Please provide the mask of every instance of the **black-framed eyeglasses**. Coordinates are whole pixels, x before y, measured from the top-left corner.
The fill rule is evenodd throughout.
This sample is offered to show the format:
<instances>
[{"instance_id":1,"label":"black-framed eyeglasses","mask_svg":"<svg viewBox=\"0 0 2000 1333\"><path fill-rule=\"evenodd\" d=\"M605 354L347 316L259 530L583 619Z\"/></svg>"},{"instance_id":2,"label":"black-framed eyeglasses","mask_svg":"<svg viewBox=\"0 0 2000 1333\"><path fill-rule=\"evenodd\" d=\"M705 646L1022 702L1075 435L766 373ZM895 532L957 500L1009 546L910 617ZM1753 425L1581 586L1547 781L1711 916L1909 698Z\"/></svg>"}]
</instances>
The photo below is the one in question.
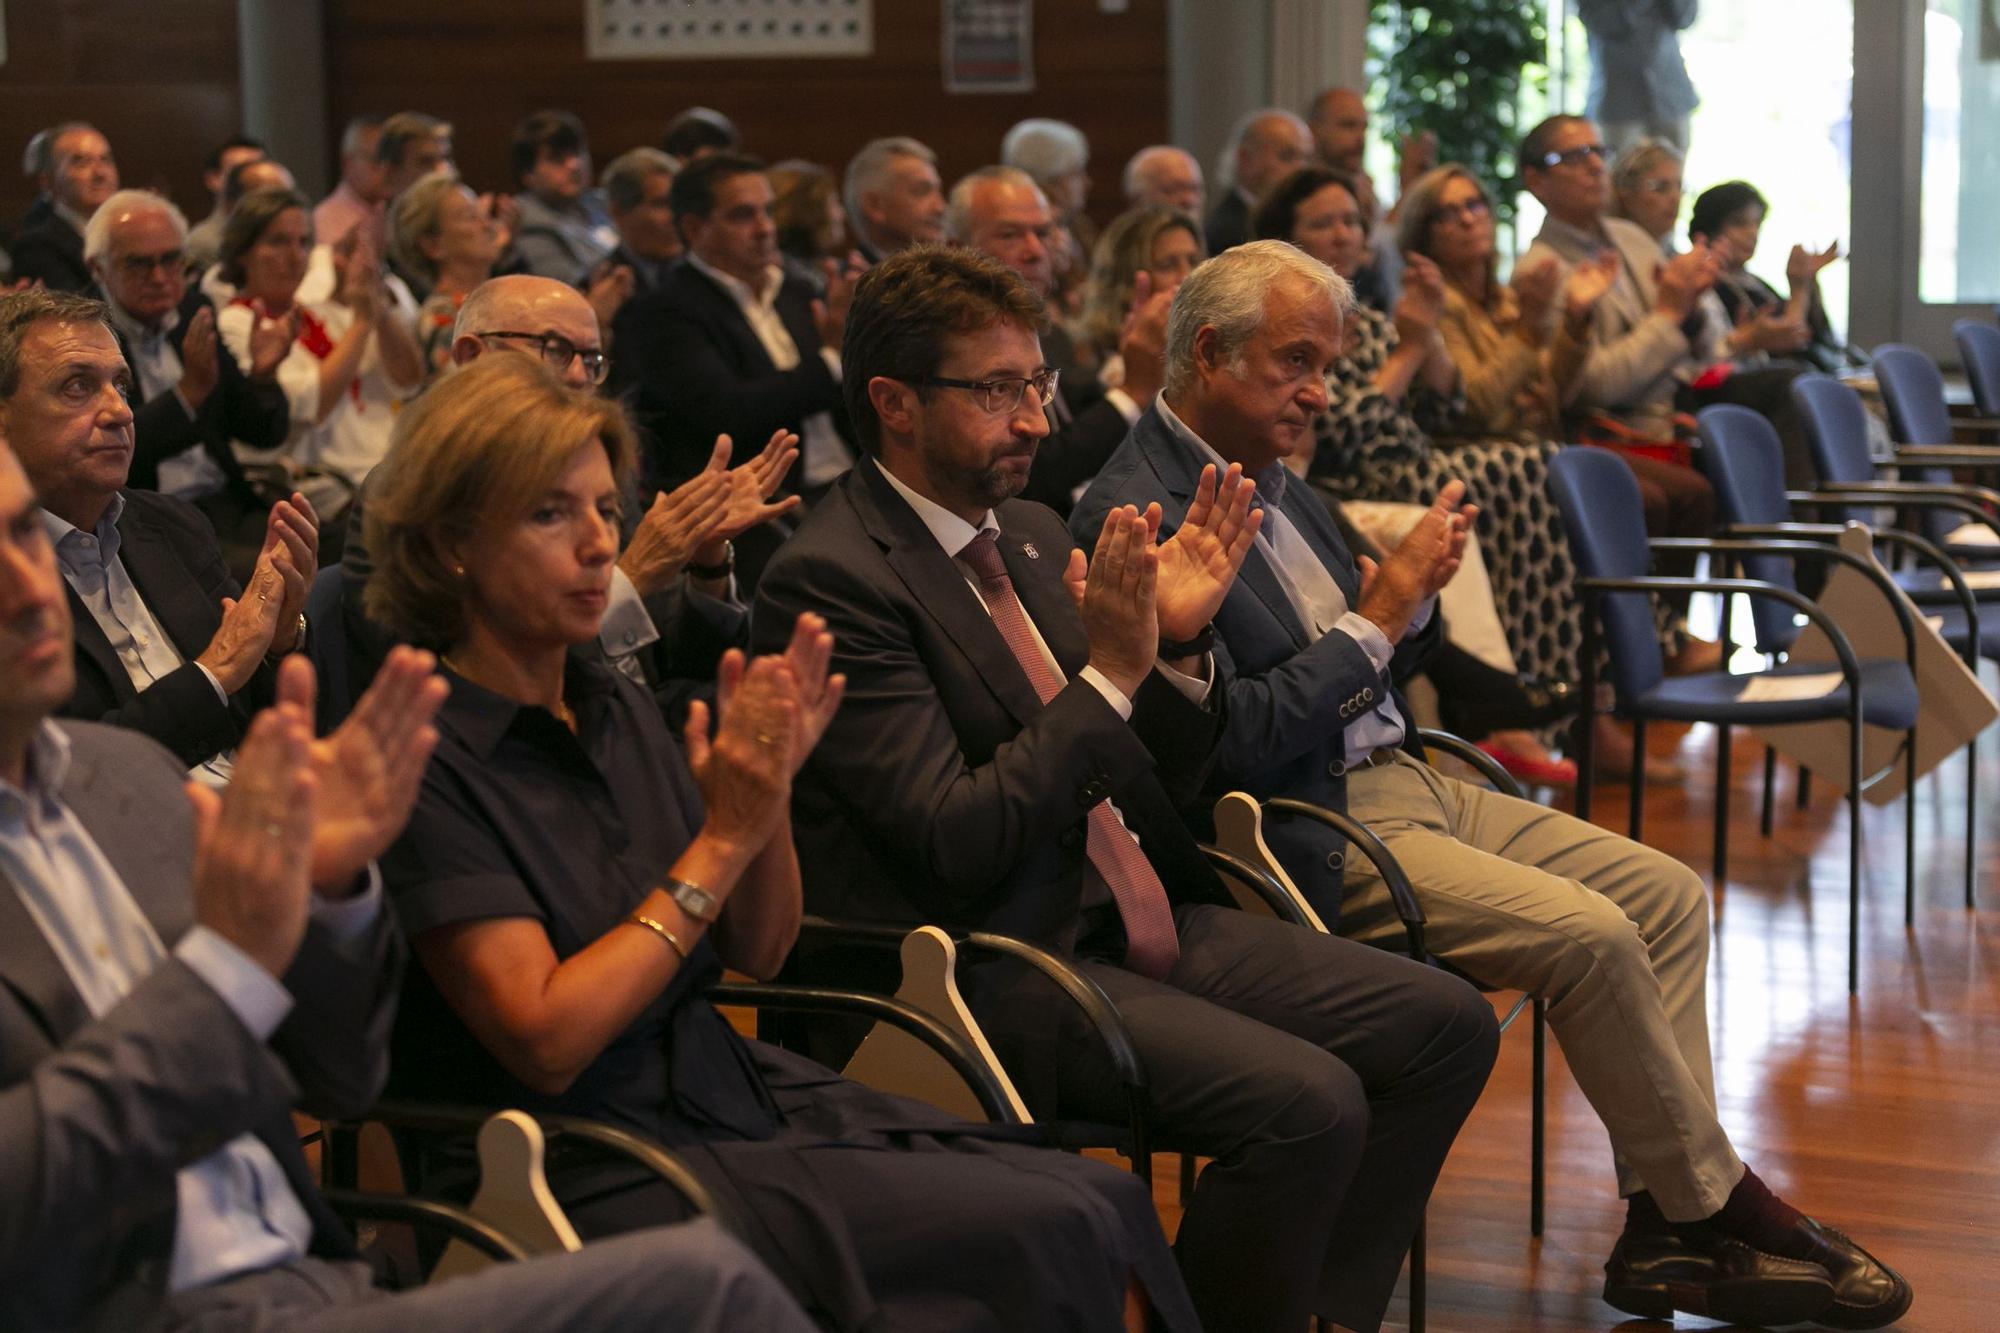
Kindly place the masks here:
<instances>
[{"instance_id":1,"label":"black-framed eyeglasses","mask_svg":"<svg viewBox=\"0 0 2000 1333\"><path fill-rule=\"evenodd\" d=\"M131 278L144 278L156 269L171 274L184 268L186 261L185 252L179 248L151 255L131 254L120 256L116 262L122 272Z\"/></svg>"},{"instance_id":2,"label":"black-framed eyeglasses","mask_svg":"<svg viewBox=\"0 0 2000 1333\"><path fill-rule=\"evenodd\" d=\"M1602 162L1605 158L1607 150L1602 143L1591 143L1576 146L1560 152L1549 152L1542 155L1540 165L1546 168L1553 168L1559 165L1579 165L1588 160Z\"/></svg>"},{"instance_id":3,"label":"black-framed eyeglasses","mask_svg":"<svg viewBox=\"0 0 2000 1333\"><path fill-rule=\"evenodd\" d=\"M559 334L495 330L478 332L475 337L523 340L535 343L544 362L559 373L566 373L572 361L580 357L587 378L594 385L602 385L608 370L608 358L601 348L580 348Z\"/></svg>"},{"instance_id":4,"label":"black-framed eyeglasses","mask_svg":"<svg viewBox=\"0 0 2000 1333\"><path fill-rule=\"evenodd\" d=\"M1030 377L1006 377L977 381L935 376L928 376L916 381L919 385L952 388L973 392L982 409L993 414L1011 413L1020 407L1031 387L1034 391L1041 406L1046 407L1053 401L1057 389L1060 371L1053 369L1045 369Z\"/></svg>"},{"instance_id":5,"label":"black-framed eyeglasses","mask_svg":"<svg viewBox=\"0 0 2000 1333\"><path fill-rule=\"evenodd\" d=\"M1490 212L1490 206L1484 198L1476 196L1458 203L1437 205L1433 213L1434 221L1448 223L1461 219L1474 220L1484 217Z\"/></svg>"}]
</instances>

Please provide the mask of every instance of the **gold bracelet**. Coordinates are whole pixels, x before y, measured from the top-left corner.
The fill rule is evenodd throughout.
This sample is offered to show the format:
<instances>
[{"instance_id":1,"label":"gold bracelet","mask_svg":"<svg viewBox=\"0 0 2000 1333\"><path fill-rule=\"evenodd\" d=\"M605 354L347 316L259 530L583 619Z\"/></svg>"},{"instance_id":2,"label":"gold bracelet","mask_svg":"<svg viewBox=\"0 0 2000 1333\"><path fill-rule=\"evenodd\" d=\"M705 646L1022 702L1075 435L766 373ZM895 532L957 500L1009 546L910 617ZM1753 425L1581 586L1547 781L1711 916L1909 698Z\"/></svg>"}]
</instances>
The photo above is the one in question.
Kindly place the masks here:
<instances>
[{"instance_id":1,"label":"gold bracelet","mask_svg":"<svg viewBox=\"0 0 2000 1333\"><path fill-rule=\"evenodd\" d=\"M687 962L689 955L689 951L673 932L657 920L639 913L635 913L625 918L625 923L645 927L658 934L675 952L682 962Z\"/></svg>"}]
</instances>

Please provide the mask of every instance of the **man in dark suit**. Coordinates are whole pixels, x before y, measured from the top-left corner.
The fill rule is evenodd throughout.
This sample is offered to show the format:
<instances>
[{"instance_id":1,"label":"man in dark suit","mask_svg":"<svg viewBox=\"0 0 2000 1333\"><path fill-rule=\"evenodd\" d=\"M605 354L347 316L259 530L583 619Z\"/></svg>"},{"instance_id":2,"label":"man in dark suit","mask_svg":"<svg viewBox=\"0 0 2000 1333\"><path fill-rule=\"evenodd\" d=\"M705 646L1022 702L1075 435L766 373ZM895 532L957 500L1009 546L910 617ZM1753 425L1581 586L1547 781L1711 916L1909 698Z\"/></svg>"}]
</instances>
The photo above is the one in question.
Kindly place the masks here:
<instances>
[{"instance_id":1,"label":"man in dark suit","mask_svg":"<svg viewBox=\"0 0 2000 1333\"><path fill-rule=\"evenodd\" d=\"M674 159L658 149L644 146L629 150L607 164L601 178L606 204L620 241L605 263L630 268L634 275L633 298L656 291L669 270L683 257L684 246L674 220L669 194L677 167Z\"/></svg>"},{"instance_id":2,"label":"man in dark suit","mask_svg":"<svg viewBox=\"0 0 2000 1333\"><path fill-rule=\"evenodd\" d=\"M383 1305L350 1235L317 1193L290 1114L295 1104L314 1115L357 1115L374 1102L384 1078L402 952L368 862L402 829L436 734L429 723L445 693L426 655L403 651L348 727L316 746L310 734L311 672L292 664L283 704L257 720L227 794L184 790L180 763L130 730L47 720L69 690L71 665L63 582L22 469L0 445L0 811L0 1028L0 1325L25 1332L258 1325L324 1333L395 1326L482 1331L663 1326L677 1313L707 1328L809 1326L753 1259L708 1229L646 1235L412 1294Z\"/></svg>"},{"instance_id":3,"label":"man in dark suit","mask_svg":"<svg viewBox=\"0 0 2000 1333\"><path fill-rule=\"evenodd\" d=\"M1045 357L1061 374L1058 394L1049 402L1050 430L1037 449L1023 497L1067 514L1077 491L1094 477L1159 390L1165 317L1171 294L1151 295L1149 277L1141 277L1133 314L1122 333L1119 349L1126 365L1123 384L1107 391L1095 374L1078 373L1069 337L1056 327L1041 339ZM975 171L953 186L945 219L948 237L1010 267L1046 300L1055 283L1050 250L1056 222L1043 191L1023 170L997 165Z\"/></svg>"},{"instance_id":4,"label":"man in dark suit","mask_svg":"<svg viewBox=\"0 0 2000 1333\"><path fill-rule=\"evenodd\" d=\"M848 688L842 709L795 785L793 818L810 908L823 913L1007 932L1071 957L1117 1003L1145 1065L1157 1140L1217 1157L1190 1198L1176 1249L1197 1308L1210 1333L1301 1327L1313 1311L1360 1330L1378 1324L1439 1164L1484 1080L1496 1047L1491 1008L1468 987L1433 969L1234 909L1175 813L1199 785L1221 725L1225 686L1199 641L1255 531L1239 476L1207 481L1195 513L1172 542L1155 546L1150 516L1123 510L1106 521L1088 566L1050 510L1010 499L1025 482L1053 386L1037 340L1044 302L1005 266L963 250L914 250L891 257L860 281L842 353L846 399L870 454L813 509L767 570L753 613L753 641L768 644L804 609L826 617ZM1066 1006L1004 967L975 966L963 980L967 996L1038 1115L1115 1121L1126 1113L1106 1059Z\"/></svg>"},{"instance_id":5,"label":"man in dark suit","mask_svg":"<svg viewBox=\"0 0 2000 1333\"><path fill-rule=\"evenodd\" d=\"M1355 815L1381 836L1417 887L1430 948L1483 983L1540 994L1576 1079L1608 1127L1631 1220L1607 1267L1606 1300L1629 1313L1657 1316L1669 1308L1760 1325L1819 1318L1842 1328L1881 1327L1909 1305L1909 1285L1858 1247L1790 1209L1742 1166L1716 1116L1704 994L1708 945L1707 897L1698 876L1670 857L1561 813L1446 777L1423 765L1404 703L1391 687L1392 645L1405 645L1458 564L1452 539L1474 515L1452 512L1464 489L1454 481L1399 548L1359 572L1323 505L1282 466L1326 404L1324 378L1339 355L1341 320L1354 299L1345 281L1282 241L1245 245L1202 266L1177 295L1168 349L1168 387L1080 504L1071 522L1078 533L1119 506L1159 504L1165 530L1183 521L1203 466L1237 465L1260 483L1265 518L1240 577L1215 617L1216 654L1227 680L1228 719L1208 795L1241 788L1260 798L1292 797ZM1342 875L1343 847L1318 825L1290 820L1267 835L1322 917L1357 939L1396 947L1402 926L1379 875L1358 856Z\"/></svg>"},{"instance_id":6,"label":"man in dark suit","mask_svg":"<svg viewBox=\"0 0 2000 1333\"><path fill-rule=\"evenodd\" d=\"M83 234L90 215L119 187L118 169L107 139L85 122L70 122L48 131L46 163L39 168L38 182L51 204L47 215L21 228L11 247L14 278L38 281L50 290L88 292L93 282L85 260Z\"/></svg>"},{"instance_id":7,"label":"man in dark suit","mask_svg":"<svg viewBox=\"0 0 2000 1333\"><path fill-rule=\"evenodd\" d=\"M302 642L304 598L316 567L317 527L309 504L298 494L274 507L247 593L230 578L209 523L189 505L158 493L126 489L133 448L134 416L127 402L131 374L113 338L103 303L75 295L32 290L0 297L0 420L42 503L40 515L64 575L76 628L75 691L63 708L64 716L105 720L144 731L216 783L228 780L227 751L243 738L252 711L269 700L275 679L267 660L291 651Z\"/></svg>"},{"instance_id":8,"label":"man in dark suit","mask_svg":"<svg viewBox=\"0 0 2000 1333\"><path fill-rule=\"evenodd\" d=\"M171 494L198 507L215 528L232 570L247 571L262 543L266 512L232 448L232 440L256 447L273 447L284 442L290 427L288 403L275 375L293 341L287 321L258 318L251 334L252 367L248 375L218 344L213 306L187 282L185 219L171 201L149 191L129 190L111 196L86 230L85 254L131 374L135 422L130 486Z\"/></svg>"},{"instance_id":9,"label":"man in dark suit","mask_svg":"<svg viewBox=\"0 0 2000 1333\"><path fill-rule=\"evenodd\" d=\"M1314 139L1303 119L1279 108L1266 108L1249 114L1238 123L1227 150L1231 166L1229 183L1206 220L1204 231L1210 255L1217 255L1250 239L1250 221L1259 202L1279 181L1311 160Z\"/></svg>"},{"instance_id":10,"label":"man in dark suit","mask_svg":"<svg viewBox=\"0 0 2000 1333\"><path fill-rule=\"evenodd\" d=\"M700 472L718 435L732 435L739 463L779 428L796 432L804 441L800 485L809 492L824 487L848 467L854 455L841 424L838 355L851 281L834 273L822 298L809 280L781 265L772 215L773 193L758 159L718 152L685 167L673 180L669 201L687 249L684 261L666 274L658 290L629 302L614 325L614 367L619 385L636 386L636 411L655 436L650 480L662 488Z\"/></svg>"}]
</instances>

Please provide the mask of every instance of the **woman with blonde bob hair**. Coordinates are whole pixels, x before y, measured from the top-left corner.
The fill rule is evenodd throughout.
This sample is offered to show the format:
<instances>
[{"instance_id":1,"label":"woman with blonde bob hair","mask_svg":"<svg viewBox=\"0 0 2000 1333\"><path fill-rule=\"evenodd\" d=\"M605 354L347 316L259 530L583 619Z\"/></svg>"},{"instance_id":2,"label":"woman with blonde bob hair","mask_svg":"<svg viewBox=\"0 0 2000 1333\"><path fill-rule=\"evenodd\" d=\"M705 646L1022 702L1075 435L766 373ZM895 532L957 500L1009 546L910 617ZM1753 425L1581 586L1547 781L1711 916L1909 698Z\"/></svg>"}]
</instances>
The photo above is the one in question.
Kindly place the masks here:
<instances>
[{"instance_id":1,"label":"woman with blonde bob hair","mask_svg":"<svg viewBox=\"0 0 2000 1333\"><path fill-rule=\"evenodd\" d=\"M399 1095L587 1116L671 1145L738 1220L749 1243L826 1328L1119 1329L1129 1284L1141 1283L1170 1328L1192 1328L1193 1317L1146 1191L1127 1172L1020 1143L1019 1131L955 1122L932 1108L866 1090L799 1056L739 1037L706 998L726 967L769 978L788 955L801 924L801 886L789 818L791 782L839 705L845 682L827 673L833 642L820 616L801 614L785 652L749 660L733 649L721 660L714 708L695 702L678 746L652 696L594 650L617 550L619 481L631 465L633 434L620 405L568 387L536 358L494 353L444 377L403 419L364 520L379 567L365 590L368 609L399 633L438 648L451 691L409 828L382 864L391 899L416 955L396 1029L392 1078ZM550 1186L585 1239L681 1221L686 1201L646 1168L550 1158Z\"/></svg>"},{"instance_id":2,"label":"woman with blonde bob hair","mask_svg":"<svg viewBox=\"0 0 2000 1333\"><path fill-rule=\"evenodd\" d=\"M1080 364L1096 368L1111 388L1123 381L1113 368L1124 326L1132 308L1139 274L1148 273L1151 293L1174 291L1206 256L1200 226L1192 216L1166 206L1148 206L1123 213L1104 230L1094 249L1075 340Z\"/></svg>"}]
</instances>

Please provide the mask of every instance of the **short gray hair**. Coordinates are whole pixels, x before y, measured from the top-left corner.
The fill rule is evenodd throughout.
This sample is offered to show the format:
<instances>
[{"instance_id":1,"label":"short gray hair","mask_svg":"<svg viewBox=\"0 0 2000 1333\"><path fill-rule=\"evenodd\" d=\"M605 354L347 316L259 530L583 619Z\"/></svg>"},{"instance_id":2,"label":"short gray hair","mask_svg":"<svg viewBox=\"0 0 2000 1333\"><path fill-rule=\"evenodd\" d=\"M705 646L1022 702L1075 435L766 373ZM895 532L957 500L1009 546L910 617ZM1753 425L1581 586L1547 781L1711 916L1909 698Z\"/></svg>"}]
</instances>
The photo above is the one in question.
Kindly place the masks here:
<instances>
[{"instance_id":1,"label":"short gray hair","mask_svg":"<svg viewBox=\"0 0 2000 1333\"><path fill-rule=\"evenodd\" d=\"M947 239L960 244L970 244L972 223L971 214L973 196L979 186L988 182L1017 186L1042 194L1040 185L1026 171L1013 166L993 165L977 169L959 180L950 190L944 220L944 232Z\"/></svg>"},{"instance_id":2,"label":"short gray hair","mask_svg":"<svg viewBox=\"0 0 2000 1333\"><path fill-rule=\"evenodd\" d=\"M1165 351L1165 391L1173 395L1186 387L1192 378L1197 334L1204 327L1216 328L1224 357L1233 362L1264 320L1267 294L1291 278L1319 288L1329 297L1337 317L1344 318L1355 306L1352 286L1334 270L1285 241L1259 240L1237 246L1199 265L1177 291L1170 310Z\"/></svg>"},{"instance_id":3,"label":"short gray hair","mask_svg":"<svg viewBox=\"0 0 2000 1333\"><path fill-rule=\"evenodd\" d=\"M1029 118L1016 123L1004 136L1001 148L1001 160L1005 165L1022 169L1040 182L1052 181L1086 166L1089 158L1089 146L1084 134L1075 126L1063 121L1046 118Z\"/></svg>"},{"instance_id":4,"label":"short gray hair","mask_svg":"<svg viewBox=\"0 0 2000 1333\"><path fill-rule=\"evenodd\" d=\"M89 121L73 120L60 123L43 130L30 139L24 153L23 165L24 175L38 176L50 173L54 168L55 145L62 136L79 131L99 132Z\"/></svg>"},{"instance_id":5,"label":"short gray hair","mask_svg":"<svg viewBox=\"0 0 2000 1333\"><path fill-rule=\"evenodd\" d=\"M627 212L642 203L646 181L655 176L664 175L671 177L680 171L681 163L673 156L657 148L642 145L619 155L606 165L600 176L600 186L604 190L609 207L617 212Z\"/></svg>"},{"instance_id":6,"label":"short gray hair","mask_svg":"<svg viewBox=\"0 0 2000 1333\"><path fill-rule=\"evenodd\" d=\"M1202 179L1202 171L1198 160L1184 149L1172 144L1156 144L1139 149L1128 161L1123 171L1121 183L1126 200L1136 203L1149 187L1147 169L1150 163L1168 154L1174 154L1185 158L1194 168L1197 179Z\"/></svg>"},{"instance_id":7,"label":"short gray hair","mask_svg":"<svg viewBox=\"0 0 2000 1333\"><path fill-rule=\"evenodd\" d=\"M94 212L86 224L83 240L84 256L87 263L94 263L109 251L111 226L119 215L141 212L157 212L166 217L173 226L180 241L185 244L190 227L183 213L166 197L150 190L131 188L116 191Z\"/></svg>"},{"instance_id":8,"label":"short gray hair","mask_svg":"<svg viewBox=\"0 0 2000 1333\"><path fill-rule=\"evenodd\" d=\"M860 204L863 195L877 190L886 184L890 167L897 158L913 157L933 166L938 162L935 152L922 142L906 136L891 136L873 140L863 146L849 162L844 173L842 191L843 201L852 225L866 225Z\"/></svg>"},{"instance_id":9,"label":"short gray hair","mask_svg":"<svg viewBox=\"0 0 2000 1333\"><path fill-rule=\"evenodd\" d=\"M10 399L19 388L22 371L21 350L26 337L33 327L48 320L66 324L97 322L109 329L109 308L104 302L91 297L39 287L0 295L0 399Z\"/></svg>"}]
</instances>

